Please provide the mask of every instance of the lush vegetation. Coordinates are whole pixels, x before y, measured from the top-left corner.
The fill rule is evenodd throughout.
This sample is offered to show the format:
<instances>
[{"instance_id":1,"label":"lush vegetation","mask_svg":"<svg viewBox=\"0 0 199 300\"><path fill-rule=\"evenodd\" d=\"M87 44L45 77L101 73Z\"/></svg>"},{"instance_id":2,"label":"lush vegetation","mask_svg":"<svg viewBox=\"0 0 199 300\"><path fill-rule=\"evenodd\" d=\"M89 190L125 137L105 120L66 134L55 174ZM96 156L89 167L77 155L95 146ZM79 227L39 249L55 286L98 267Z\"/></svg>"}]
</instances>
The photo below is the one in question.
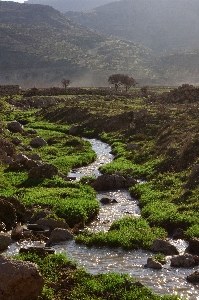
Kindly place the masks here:
<instances>
[{"instance_id":1,"label":"lush vegetation","mask_svg":"<svg viewBox=\"0 0 199 300\"><path fill-rule=\"evenodd\" d=\"M96 192L88 185L94 178L86 177L79 182L66 181L65 177L70 169L87 164L96 158L90 144L81 137L83 136L100 138L110 144L115 157L113 162L100 168L101 172L108 174L118 172L125 177L133 177L142 181L130 188L131 195L140 201L141 218L127 217L113 223L108 232L91 233L86 231L76 236L76 242L88 245L116 247L122 247L126 249L149 248L156 238L163 238L178 228L182 229L186 239L199 236L198 207L199 178L197 166L199 162L198 141L199 131L197 122L198 106L197 97L189 97L189 92L184 93L185 101L178 97L179 89L172 91L165 95L164 88L157 89L154 95L154 89L148 88L144 95L137 89L131 89L132 95L92 96L80 96L69 99L65 98L65 103L40 110L19 110L8 104L5 97L0 99L1 112L0 110L2 133L0 137L10 142L14 137L20 138L22 143L15 146L17 153L22 152L27 155L31 153L23 145L28 146L32 138L38 135L47 141L47 146L34 148L33 152L40 155L44 162L55 165L59 169L59 174L50 178L29 178L27 170L23 166L16 171L3 164L0 165L0 177L2 184L1 195L16 197L29 208L33 208L35 212L46 209L56 218L63 218L71 228L77 225L83 226L96 217L99 211L99 204L96 198ZM132 294L141 299L179 299L174 297L160 297L153 294L148 290L130 284L130 289L123 283L131 280L123 275L115 274L92 276L72 265L74 273L67 276L74 278L67 295L68 299L76 299L94 297L93 299L116 299L122 290L124 299L134 299ZM10 132L6 130L7 123L12 120L17 120L24 124L24 134ZM43 294L43 299L51 299L62 296L51 287L47 280ZM49 281L55 281L56 285L62 281L59 276L66 275L65 270L58 275L56 271L50 275ZM61 257L51 256L55 263L60 262L61 267L72 264ZM79 125L76 136L69 134L69 128L75 124ZM40 264L44 263L38 257L30 258L31 262L34 258ZM41 264L41 272L48 273L45 266ZM111 282L110 290L105 287L107 281ZM49 257L46 264L52 268L51 262ZM13 96L13 101L18 100L19 96ZM112 291L114 285L118 285L118 289ZM157 255L156 260L163 258Z\"/></svg>"},{"instance_id":2,"label":"lush vegetation","mask_svg":"<svg viewBox=\"0 0 199 300\"><path fill-rule=\"evenodd\" d=\"M146 221L142 218L130 217L126 217L114 222L107 233L104 232L94 233L87 231L80 235L76 236L76 242L85 244L88 246L93 246L91 245L114 247L121 247L126 250L131 249L138 249L136 248L148 249L156 238L163 238L166 236L166 232L161 228L154 227L154 228L150 227Z\"/></svg>"},{"instance_id":3,"label":"lush vegetation","mask_svg":"<svg viewBox=\"0 0 199 300\"><path fill-rule=\"evenodd\" d=\"M59 300L63 299L74 300L85 300L94 299L98 300L109 299L115 300L119 299L124 300L148 299L155 300L176 300L181 299L177 296L158 296L138 282L134 279L124 274L111 273L107 274L91 275L81 268L77 268L76 264L68 259L67 257L62 254L55 255L51 255L44 257L40 257L34 254L19 254L16 258L21 260L25 260L33 262L37 264L42 275L45 279L45 285L43 289L42 294L39 298L41 300Z\"/></svg>"}]
</instances>

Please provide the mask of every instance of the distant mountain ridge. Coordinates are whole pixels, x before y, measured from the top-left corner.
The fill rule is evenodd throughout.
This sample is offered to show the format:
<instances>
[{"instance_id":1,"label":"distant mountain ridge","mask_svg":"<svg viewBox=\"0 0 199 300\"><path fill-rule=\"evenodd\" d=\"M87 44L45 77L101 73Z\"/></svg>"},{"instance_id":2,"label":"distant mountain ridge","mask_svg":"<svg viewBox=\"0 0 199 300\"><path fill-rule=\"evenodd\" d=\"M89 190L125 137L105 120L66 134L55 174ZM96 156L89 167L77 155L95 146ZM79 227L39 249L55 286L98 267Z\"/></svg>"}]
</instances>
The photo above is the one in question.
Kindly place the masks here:
<instances>
[{"instance_id":1,"label":"distant mountain ridge","mask_svg":"<svg viewBox=\"0 0 199 300\"><path fill-rule=\"evenodd\" d=\"M126 73L137 78L155 78L159 75L154 69L155 56L151 50L133 42L120 39L114 39L76 23L67 18L62 14L49 6L37 5L21 4L13 2L0 2L0 77L1 83L9 83L25 85L58 85L63 77L70 78L74 85L106 85L108 76L113 73L120 72Z\"/></svg>"},{"instance_id":2,"label":"distant mountain ridge","mask_svg":"<svg viewBox=\"0 0 199 300\"><path fill-rule=\"evenodd\" d=\"M121 0L119 1L115 1L86 12L67 12L65 15L76 22L101 32L107 34L134 41L135 42L146 46L157 52L165 53L164 52L190 51L199 48L199 0L177 0L173 1L169 0Z\"/></svg>"},{"instance_id":3,"label":"distant mountain ridge","mask_svg":"<svg viewBox=\"0 0 199 300\"><path fill-rule=\"evenodd\" d=\"M36 4L49 5L53 7L55 9L63 13L69 11L82 11L89 10L108 3L116 0L27 0L27 3L30 4Z\"/></svg>"}]
</instances>

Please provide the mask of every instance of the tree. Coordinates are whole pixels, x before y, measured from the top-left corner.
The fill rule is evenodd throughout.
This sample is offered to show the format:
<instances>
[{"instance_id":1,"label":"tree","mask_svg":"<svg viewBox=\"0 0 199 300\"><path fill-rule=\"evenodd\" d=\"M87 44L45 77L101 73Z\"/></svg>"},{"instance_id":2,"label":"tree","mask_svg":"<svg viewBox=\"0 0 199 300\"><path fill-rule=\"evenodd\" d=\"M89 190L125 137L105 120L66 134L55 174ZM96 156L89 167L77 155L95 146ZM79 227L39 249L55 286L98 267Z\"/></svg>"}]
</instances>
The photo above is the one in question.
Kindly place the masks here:
<instances>
[{"instance_id":1,"label":"tree","mask_svg":"<svg viewBox=\"0 0 199 300\"><path fill-rule=\"evenodd\" d=\"M108 79L108 83L110 84L114 84L115 88L116 92L118 88L121 84L122 86L121 77L122 79L122 74L112 74L114 75L110 75Z\"/></svg>"},{"instance_id":2,"label":"tree","mask_svg":"<svg viewBox=\"0 0 199 300\"><path fill-rule=\"evenodd\" d=\"M70 83L70 80L68 79L63 78L61 82L63 87L65 88L65 91L67 87Z\"/></svg>"},{"instance_id":3,"label":"tree","mask_svg":"<svg viewBox=\"0 0 199 300\"><path fill-rule=\"evenodd\" d=\"M137 83L135 79L131 77L127 76L129 75L119 74L112 74L114 75L110 75L108 79L109 84L114 84L115 86L115 90L117 91L119 86L123 85L123 87L124 85L127 93L127 90L131 87L136 85Z\"/></svg>"}]
</instances>

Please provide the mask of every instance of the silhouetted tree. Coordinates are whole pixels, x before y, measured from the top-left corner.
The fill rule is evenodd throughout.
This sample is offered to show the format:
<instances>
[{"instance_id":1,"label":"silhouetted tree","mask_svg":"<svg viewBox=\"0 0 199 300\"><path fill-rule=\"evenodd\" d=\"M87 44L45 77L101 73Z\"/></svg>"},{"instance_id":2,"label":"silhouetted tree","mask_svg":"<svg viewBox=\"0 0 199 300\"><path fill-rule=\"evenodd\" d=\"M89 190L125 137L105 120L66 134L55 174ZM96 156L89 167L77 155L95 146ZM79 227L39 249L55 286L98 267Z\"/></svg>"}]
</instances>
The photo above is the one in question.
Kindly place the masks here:
<instances>
[{"instance_id":1,"label":"silhouetted tree","mask_svg":"<svg viewBox=\"0 0 199 300\"><path fill-rule=\"evenodd\" d=\"M68 79L63 78L61 82L63 87L65 88L65 91L67 87L70 83L70 80Z\"/></svg>"},{"instance_id":2,"label":"silhouetted tree","mask_svg":"<svg viewBox=\"0 0 199 300\"><path fill-rule=\"evenodd\" d=\"M135 79L131 77L127 76L129 75L119 74L112 74L114 75L110 75L108 79L109 84L114 84L116 92L118 89L118 87L122 85L125 86L126 91L127 93L127 90L131 87L136 85L137 83Z\"/></svg>"},{"instance_id":3,"label":"silhouetted tree","mask_svg":"<svg viewBox=\"0 0 199 300\"><path fill-rule=\"evenodd\" d=\"M130 77L127 75L122 75L121 81L123 86L124 84L126 91L127 92L129 88L136 85L137 83L135 79L131 77Z\"/></svg>"},{"instance_id":4,"label":"silhouetted tree","mask_svg":"<svg viewBox=\"0 0 199 300\"><path fill-rule=\"evenodd\" d=\"M121 74L112 74L114 75L110 75L108 79L108 83L111 84L113 84L115 86L115 90L117 91L119 86L123 84L122 83L121 80L123 75Z\"/></svg>"}]
</instances>

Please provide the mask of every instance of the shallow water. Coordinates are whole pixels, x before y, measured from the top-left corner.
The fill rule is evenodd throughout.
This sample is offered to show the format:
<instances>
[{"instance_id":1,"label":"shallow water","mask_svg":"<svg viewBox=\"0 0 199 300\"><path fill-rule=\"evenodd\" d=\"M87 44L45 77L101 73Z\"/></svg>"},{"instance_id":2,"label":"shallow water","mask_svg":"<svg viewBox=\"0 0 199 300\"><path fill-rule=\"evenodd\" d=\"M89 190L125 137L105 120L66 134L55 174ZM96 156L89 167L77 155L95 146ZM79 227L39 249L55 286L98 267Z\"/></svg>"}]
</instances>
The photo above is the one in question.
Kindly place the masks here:
<instances>
[{"instance_id":1,"label":"shallow water","mask_svg":"<svg viewBox=\"0 0 199 300\"><path fill-rule=\"evenodd\" d=\"M160 270L155 270L143 267L147 263L147 258L154 254L148 251L138 250L125 251L121 249L111 249L104 247L103 248L95 247L89 248L83 245L78 245L72 240L54 246L56 252L66 252L68 256L78 262L78 264L84 266L89 272L93 274L111 272L127 273L134 277L146 286L150 288L156 293L161 295L166 294L177 294L191 300L199 300L199 286L191 284L186 281L186 277L199 268L197 267L188 269L180 268L170 268L170 257L167 257L167 264ZM104 197L115 199L117 203L106 205L101 205L100 213L97 220L91 223L88 227L89 230L94 231L102 230L107 231L113 221L127 215L131 215L139 217L140 211L136 199L132 199L127 190L118 190L114 191L104 191L98 193L97 198L99 200ZM68 176L75 177L79 180L83 176L97 175L98 177L101 173L97 170L100 165L108 163L112 161L113 157L110 146L92 138L90 141L94 150L97 154L97 160L93 163L86 167L80 168L69 173ZM187 246L186 242L182 240L170 241L175 245L182 255ZM13 244L5 253L13 254L18 252L21 246L26 246L28 242L21 244ZM38 242L38 245L45 245Z\"/></svg>"}]
</instances>

